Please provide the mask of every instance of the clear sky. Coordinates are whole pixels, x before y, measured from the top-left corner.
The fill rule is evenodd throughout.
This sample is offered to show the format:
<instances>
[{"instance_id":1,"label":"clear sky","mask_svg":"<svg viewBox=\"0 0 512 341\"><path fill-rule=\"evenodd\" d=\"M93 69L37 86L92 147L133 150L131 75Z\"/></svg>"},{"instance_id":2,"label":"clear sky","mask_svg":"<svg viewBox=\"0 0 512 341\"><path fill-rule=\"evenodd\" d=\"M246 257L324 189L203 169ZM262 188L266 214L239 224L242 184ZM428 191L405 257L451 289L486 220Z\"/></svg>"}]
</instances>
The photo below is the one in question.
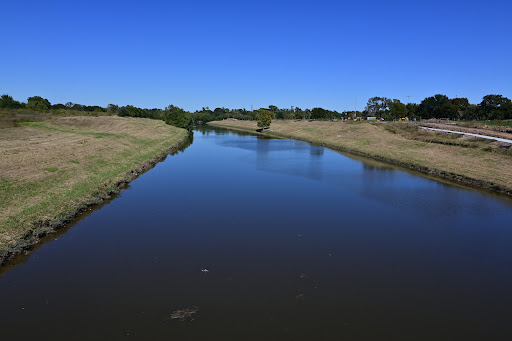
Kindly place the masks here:
<instances>
[{"instance_id":1,"label":"clear sky","mask_svg":"<svg viewBox=\"0 0 512 341\"><path fill-rule=\"evenodd\" d=\"M8 93L20 102L35 94L47 98L53 103L75 103L105 106L109 103L151 108L173 104L192 111L203 107L256 108L269 106L310 108L318 106L337 111L353 110L356 100L358 110L362 110L369 97L382 96L419 103L423 98L439 93L454 97L467 97L471 103L479 103L484 95L493 93L512 98L512 1L436 1L279 1L253 0L243 1L125 1L41 1L3 0L1 7L0 44L0 94Z\"/></svg>"}]
</instances>

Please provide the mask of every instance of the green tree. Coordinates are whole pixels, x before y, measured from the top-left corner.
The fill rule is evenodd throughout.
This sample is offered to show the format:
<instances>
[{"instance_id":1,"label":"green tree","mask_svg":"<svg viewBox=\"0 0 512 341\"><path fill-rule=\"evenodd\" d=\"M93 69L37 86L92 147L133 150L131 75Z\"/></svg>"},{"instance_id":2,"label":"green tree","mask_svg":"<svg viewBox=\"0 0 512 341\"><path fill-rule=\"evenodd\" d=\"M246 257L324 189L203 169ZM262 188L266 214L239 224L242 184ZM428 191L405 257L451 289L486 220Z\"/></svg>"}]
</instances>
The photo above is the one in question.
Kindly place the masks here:
<instances>
[{"instance_id":1,"label":"green tree","mask_svg":"<svg viewBox=\"0 0 512 341\"><path fill-rule=\"evenodd\" d=\"M443 117L446 118L453 120L457 118L458 116L458 107L450 101L443 104L441 110L443 114Z\"/></svg>"},{"instance_id":2,"label":"green tree","mask_svg":"<svg viewBox=\"0 0 512 341\"><path fill-rule=\"evenodd\" d=\"M44 112L49 110L51 106L51 103L46 99L39 96L28 97L26 108L39 111Z\"/></svg>"},{"instance_id":3,"label":"green tree","mask_svg":"<svg viewBox=\"0 0 512 341\"><path fill-rule=\"evenodd\" d=\"M305 119L305 113L301 108L297 107L296 106L294 110L295 112L295 118L298 119Z\"/></svg>"},{"instance_id":4,"label":"green tree","mask_svg":"<svg viewBox=\"0 0 512 341\"><path fill-rule=\"evenodd\" d=\"M193 129L192 128L193 120L191 114L183 109L173 105L170 105L165 108L164 112L165 122L170 125L189 130Z\"/></svg>"},{"instance_id":5,"label":"green tree","mask_svg":"<svg viewBox=\"0 0 512 341\"><path fill-rule=\"evenodd\" d=\"M392 101L385 97L373 97L368 100L365 110L368 116L380 117L385 118L389 118L390 105Z\"/></svg>"},{"instance_id":6,"label":"green tree","mask_svg":"<svg viewBox=\"0 0 512 341\"><path fill-rule=\"evenodd\" d=\"M390 108L390 116L394 119L398 119L404 117L406 117L408 113L406 105L402 103L397 99L393 99L389 106Z\"/></svg>"},{"instance_id":7,"label":"green tree","mask_svg":"<svg viewBox=\"0 0 512 341\"><path fill-rule=\"evenodd\" d=\"M112 104L108 104L107 109L106 107L107 112L110 112L108 113L114 114L118 112L119 108L117 105Z\"/></svg>"},{"instance_id":8,"label":"green tree","mask_svg":"<svg viewBox=\"0 0 512 341\"><path fill-rule=\"evenodd\" d=\"M467 98L453 98L452 100L451 98L451 103L455 106L456 114L456 119L467 119L468 117L468 113L470 109L471 104L469 102Z\"/></svg>"},{"instance_id":9,"label":"green tree","mask_svg":"<svg viewBox=\"0 0 512 341\"><path fill-rule=\"evenodd\" d=\"M20 102L15 100L10 96L7 94L5 94L0 97L0 108L14 109L19 108L22 106Z\"/></svg>"},{"instance_id":10,"label":"green tree","mask_svg":"<svg viewBox=\"0 0 512 341\"><path fill-rule=\"evenodd\" d=\"M512 104L511 100L501 95L495 95L491 94L483 97L482 101L479 105L482 114L484 119L495 120L509 119L512 118Z\"/></svg>"},{"instance_id":11,"label":"green tree","mask_svg":"<svg viewBox=\"0 0 512 341\"><path fill-rule=\"evenodd\" d=\"M418 113L418 109L419 105L416 103L408 103L406 106L409 118L419 118Z\"/></svg>"},{"instance_id":12,"label":"green tree","mask_svg":"<svg viewBox=\"0 0 512 341\"><path fill-rule=\"evenodd\" d=\"M269 127L274 116L272 111L265 109L260 109L259 111L258 109L257 119L257 123L258 127L260 127L264 128Z\"/></svg>"},{"instance_id":13,"label":"green tree","mask_svg":"<svg viewBox=\"0 0 512 341\"><path fill-rule=\"evenodd\" d=\"M421 118L443 118L447 117L447 112L448 107L444 106L445 104L450 102L449 98L445 95L437 94L433 96L425 98L420 104L418 110Z\"/></svg>"},{"instance_id":14,"label":"green tree","mask_svg":"<svg viewBox=\"0 0 512 341\"><path fill-rule=\"evenodd\" d=\"M52 104L51 107L52 110L62 110L66 109L66 106L64 104L58 103L56 104Z\"/></svg>"},{"instance_id":15,"label":"green tree","mask_svg":"<svg viewBox=\"0 0 512 341\"><path fill-rule=\"evenodd\" d=\"M119 108L118 112L118 116L122 117L129 116L130 113L128 109L127 108L123 106L124 107Z\"/></svg>"},{"instance_id":16,"label":"green tree","mask_svg":"<svg viewBox=\"0 0 512 341\"><path fill-rule=\"evenodd\" d=\"M273 105L269 105L268 110L272 112L274 115L278 113L279 109L277 106Z\"/></svg>"}]
</instances>

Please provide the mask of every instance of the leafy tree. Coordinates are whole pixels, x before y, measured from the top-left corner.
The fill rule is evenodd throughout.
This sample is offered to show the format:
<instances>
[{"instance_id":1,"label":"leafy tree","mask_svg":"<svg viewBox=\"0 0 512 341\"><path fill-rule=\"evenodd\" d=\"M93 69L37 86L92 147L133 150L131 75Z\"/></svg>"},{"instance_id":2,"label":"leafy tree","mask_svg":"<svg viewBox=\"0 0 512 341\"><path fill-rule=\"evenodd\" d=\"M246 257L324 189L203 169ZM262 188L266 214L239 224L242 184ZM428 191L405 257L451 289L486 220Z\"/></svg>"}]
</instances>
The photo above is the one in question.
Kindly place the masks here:
<instances>
[{"instance_id":1,"label":"leafy tree","mask_svg":"<svg viewBox=\"0 0 512 341\"><path fill-rule=\"evenodd\" d=\"M118 116L122 117L129 116L129 112L130 113L128 109L127 108L123 106L124 107L119 108L118 112Z\"/></svg>"},{"instance_id":2,"label":"leafy tree","mask_svg":"<svg viewBox=\"0 0 512 341\"><path fill-rule=\"evenodd\" d=\"M43 98L39 96L28 97L26 108L29 109L40 111L44 112L49 110L51 106L51 104L48 100Z\"/></svg>"},{"instance_id":3,"label":"leafy tree","mask_svg":"<svg viewBox=\"0 0 512 341\"><path fill-rule=\"evenodd\" d=\"M51 105L51 109L54 110L61 110L66 109L66 106L64 104L58 103L59 104L55 104Z\"/></svg>"},{"instance_id":4,"label":"leafy tree","mask_svg":"<svg viewBox=\"0 0 512 341\"><path fill-rule=\"evenodd\" d=\"M491 94L483 97L482 102L478 105L485 120L486 119L494 119L499 120L512 118L512 104L511 100L501 95L495 95Z\"/></svg>"},{"instance_id":5,"label":"leafy tree","mask_svg":"<svg viewBox=\"0 0 512 341\"><path fill-rule=\"evenodd\" d=\"M211 112L205 110L203 111L196 112L192 114L194 124L203 124L208 122L214 120L214 116L211 113Z\"/></svg>"},{"instance_id":6,"label":"leafy tree","mask_svg":"<svg viewBox=\"0 0 512 341\"><path fill-rule=\"evenodd\" d=\"M221 108L215 108L213 112L213 115L217 117L218 116L229 113L229 109L223 107Z\"/></svg>"},{"instance_id":7,"label":"leafy tree","mask_svg":"<svg viewBox=\"0 0 512 341\"><path fill-rule=\"evenodd\" d=\"M273 105L269 105L268 110L271 111L275 116L278 113L279 109L277 106Z\"/></svg>"},{"instance_id":8,"label":"leafy tree","mask_svg":"<svg viewBox=\"0 0 512 341\"><path fill-rule=\"evenodd\" d=\"M322 108L316 107L311 110L311 118L314 119L326 119L330 117L330 112L327 110Z\"/></svg>"},{"instance_id":9,"label":"leafy tree","mask_svg":"<svg viewBox=\"0 0 512 341\"><path fill-rule=\"evenodd\" d=\"M442 105L442 109L443 117L446 118L450 119L452 120L457 118L458 116L458 107L454 104L453 104L451 100L449 102L445 103Z\"/></svg>"},{"instance_id":10,"label":"leafy tree","mask_svg":"<svg viewBox=\"0 0 512 341\"><path fill-rule=\"evenodd\" d=\"M420 104L418 109L419 113L422 118L444 118L448 116L447 111L451 108L443 105L450 102L449 98L445 95L437 94L434 96L425 98Z\"/></svg>"},{"instance_id":11,"label":"leafy tree","mask_svg":"<svg viewBox=\"0 0 512 341\"><path fill-rule=\"evenodd\" d=\"M274 116L273 112L269 110L265 109L259 109L258 112L257 116L258 124L257 122L258 127L264 127L262 128L269 127Z\"/></svg>"},{"instance_id":12,"label":"leafy tree","mask_svg":"<svg viewBox=\"0 0 512 341\"><path fill-rule=\"evenodd\" d=\"M0 97L0 108L14 109L19 108L22 106L20 102L15 100L10 96L7 94L5 94Z\"/></svg>"},{"instance_id":13,"label":"leafy tree","mask_svg":"<svg viewBox=\"0 0 512 341\"><path fill-rule=\"evenodd\" d=\"M107 112L111 113L112 114L116 114L114 113L118 112L119 108L117 105L113 104L108 104L107 109L106 107Z\"/></svg>"},{"instance_id":14,"label":"leafy tree","mask_svg":"<svg viewBox=\"0 0 512 341\"><path fill-rule=\"evenodd\" d=\"M368 100L365 110L366 111L368 116L382 117L384 118L389 117L388 115L390 110L391 100L385 97L373 97Z\"/></svg>"},{"instance_id":15,"label":"leafy tree","mask_svg":"<svg viewBox=\"0 0 512 341\"><path fill-rule=\"evenodd\" d=\"M470 105L467 112L466 111L466 116L463 118L469 120L473 120L481 118L481 111L478 105L472 104L470 104Z\"/></svg>"},{"instance_id":16,"label":"leafy tree","mask_svg":"<svg viewBox=\"0 0 512 341\"><path fill-rule=\"evenodd\" d=\"M297 107L295 107L294 112L295 112L294 117L297 119L305 119L305 113L301 108Z\"/></svg>"},{"instance_id":17,"label":"leafy tree","mask_svg":"<svg viewBox=\"0 0 512 341\"><path fill-rule=\"evenodd\" d=\"M125 105L122 115L120 115L121 111L119 111L118 115L120 116L139 117L147 117L143 109L131 105L127 105L126 107Z\"/></svg>"},{"instance_id":18,"label":"leafy tree","mask_svg":"<svg viewBox=\"0 0 512 341\"><path fill-rule=\"evenodd\" d=\"M407 116L408 111L406 105L402 103L397 99L393 99L391 103L390 104L390 116L394 119L398 119Z\"/></svg>"},{"instance_id":19,"label":"leafy tree","mask_svg":"<svg viewBox=\"0 0 512 341\"><path fill-rule=\"evenodd\" d=\"M77 104L73 104L71 108L72 110L79 111L85 111L85 105Z\"/></svg>"},{"instance_id":20,"label":"leafy tree","mask_svg":"<svg viewBox=\"0 0 512 341\"><path fill-rule=\"evenodd\" d=\"M452 100L451 98L451 103L455 106L456 114L455 118L460 120L461 119L466 119L468 115L468 111L470 110L470 106L471 106L467 98L453 98Z\"/></svg>"},{"instance_id":21,"label":"leafy tree","mask_svg":"<svg viewBox=\"0 0 512 341\"><path fill-rule=\"evenodd\" d=\"M418 112L419 105L416 103L408 103L406 106L409 118L417 118L419 117Z\"/></svg>"},{"instance_id":22,"label":"leafy tree","mask_svg":"<svg viewBox=\"0 0 512 341\"><path fill-rule=\"evenodd\" d=\"M166 123L177 127L186 129L191 131L193 122L192 119L192 115L184 110L174 105L170 105L165 108L164 113Z\"/></svg>"}]
</instances>

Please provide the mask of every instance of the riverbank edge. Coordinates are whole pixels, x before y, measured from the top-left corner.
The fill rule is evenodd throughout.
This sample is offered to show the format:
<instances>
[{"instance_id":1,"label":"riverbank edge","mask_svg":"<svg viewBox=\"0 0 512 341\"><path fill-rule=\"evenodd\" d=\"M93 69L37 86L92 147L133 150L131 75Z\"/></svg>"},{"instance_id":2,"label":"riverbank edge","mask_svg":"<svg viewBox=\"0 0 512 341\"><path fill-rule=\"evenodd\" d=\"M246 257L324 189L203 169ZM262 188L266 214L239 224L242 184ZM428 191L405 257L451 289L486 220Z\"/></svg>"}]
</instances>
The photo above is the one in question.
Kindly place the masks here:
<instances>
[{"instance_id":1,"label":"riverbank edge","mask_svg":"<svg viewBox=\"0 0 512 341\"><path fill-rule=\"evenodd\" d=\"M125 189L129 183L154 167L155 165L164 160L170 155L187 146L190 141L190 132L183 139L156 156L140 164L136 165L130 170L120 177L111 180L113 185L109 182L99 184L96 191L84 201L79 203L71 209L67 211L59 213L51 219L43 221L33 222L33 228L20 238L11 246L6 250L0 250L0 267L15 256L30 249L39 242L41 238L56 231L64 227L75 219L82 213L105 202Z\"/></svg>"},{"instance_id":2,"label":"riverbank edge","mask_svg":"<svg viewBox=\"0 0 512 341\"><path fill-rule=\"evenodd\" d=\"M307 140L293 135L285 134L269 130L265 131L259 132L254 129L231 125L223 124L214 124L217 122L214 121L206 123L214 127L253 133L252 134L270 137L298 140L322 146L351 155L363 157L398 166L421 173L433 178L447 181L456 184L500 194L512 198L512 188L497 184L487 181L475 179L464 175L445 171L441 169L436 169L424 166L420 166L410 163L403 162L395 159L383 157L378 155L363 152L329 143L322 142L321 140Z\"/></svg>"}]
</instances>

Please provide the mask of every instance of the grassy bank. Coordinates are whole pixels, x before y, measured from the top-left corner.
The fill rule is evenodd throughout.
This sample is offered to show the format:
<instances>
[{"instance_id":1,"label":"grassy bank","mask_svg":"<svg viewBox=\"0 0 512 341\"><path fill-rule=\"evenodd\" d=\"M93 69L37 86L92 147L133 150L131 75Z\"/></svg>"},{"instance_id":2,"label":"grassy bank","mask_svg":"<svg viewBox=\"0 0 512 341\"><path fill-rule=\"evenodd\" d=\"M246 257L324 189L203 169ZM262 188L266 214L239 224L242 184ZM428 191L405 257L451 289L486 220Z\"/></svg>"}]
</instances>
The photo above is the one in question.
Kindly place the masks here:
<instances>
[{"instance_id":1,"label":"grassy bank","mask_svg":"<svg viewBox=\"0 0 512 341\"><path fill-rule=\"evenodd\" d=\"M434 176L450 180L450 181L512 195L512 149L501 148L499 142L477 138L472 138L462 135L439 133L420 129L415 125L404 123L333 122L317 121L295 121L273 120L270 129L264 130L263 134L279 137L297 139L319 144L338 150L372 158L422 172ZM257 128L255 121L220 121L208 123L213 126L255 132Z\"/></svg>"},{"instance_id":2,"label":"grassy bank","mask_svg":"<svg viewBox=\"0 0 512 341\"><path fill-rule=\"evenodd\" d=\"M123 185L151 167L169 152L180 147L188 138L188 132L156 120L102 116L103 117L48 117L35 121L18 121L14 124L6 124L0 130L0 223L0 265L12 254L18 253L38 241L40 237L63 225L87 207L99 203L113 194L119 192Z\"/></svg>"},{"instance_id":3,"label":"grassy bank","mask_svg":"<svg viewBox=\"0 0 512 341\"><path fill-rule=\"evenodd\" d=\"M461 125L465 125L472 126L476 125L485 126L491 126L491 127L495 126L508 127L512 127L512 120L486 120L484 121L463 121L455 122L456 124Z\"/></svg>"}]
</instances>

